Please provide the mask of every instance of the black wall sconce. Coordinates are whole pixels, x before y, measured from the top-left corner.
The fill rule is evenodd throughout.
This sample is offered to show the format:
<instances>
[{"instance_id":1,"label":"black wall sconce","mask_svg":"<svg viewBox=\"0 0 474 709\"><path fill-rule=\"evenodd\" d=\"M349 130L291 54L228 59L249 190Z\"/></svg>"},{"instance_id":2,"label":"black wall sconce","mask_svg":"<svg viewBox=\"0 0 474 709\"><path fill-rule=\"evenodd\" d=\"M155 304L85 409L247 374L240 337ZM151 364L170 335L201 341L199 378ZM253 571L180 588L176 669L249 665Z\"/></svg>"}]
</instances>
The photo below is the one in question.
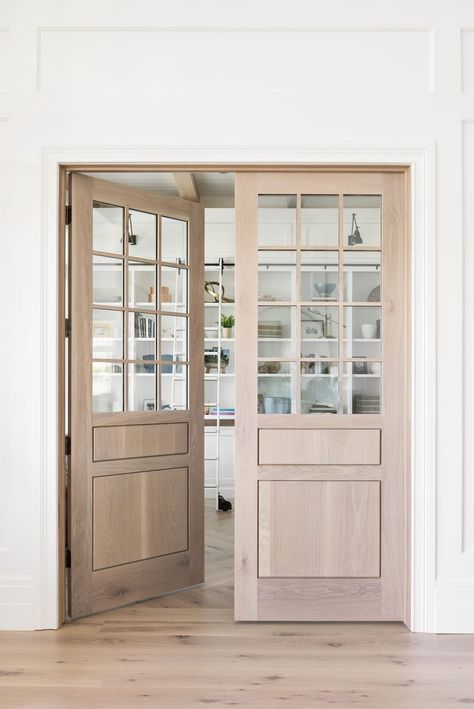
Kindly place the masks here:
<instances>
[{"instance_id":1,"label":"black wall sconce","mask_svg":"<svg viewBox=\"0 0 474 709\"><path fill-rule=\"evenodd\" d=\"M356 219L356 213L352 213L352 218L351 233L348 237L348 242L349 246L362 244L363 242L358 225Z\"/></svg>"},{"instance_id":2,"label":"black wall sconce","mask_svg":"<svg viewBox=\"0 0 474 709\"><path fill-rule=\"evenodd\" d=\"M133 232L133 228L131 215L129 212L128 219L128 244L131 245L136 245L137 241L137 237Z\"/></svg>"}]
</instances>

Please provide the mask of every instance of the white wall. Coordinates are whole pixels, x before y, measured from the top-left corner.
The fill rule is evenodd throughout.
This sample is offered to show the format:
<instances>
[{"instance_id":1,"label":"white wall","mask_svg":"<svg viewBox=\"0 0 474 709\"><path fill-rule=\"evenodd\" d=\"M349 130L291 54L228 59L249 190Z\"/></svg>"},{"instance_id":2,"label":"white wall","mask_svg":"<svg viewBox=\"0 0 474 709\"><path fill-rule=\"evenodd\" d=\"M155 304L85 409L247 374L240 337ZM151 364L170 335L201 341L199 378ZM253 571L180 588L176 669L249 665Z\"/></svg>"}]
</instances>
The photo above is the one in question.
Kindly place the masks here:
<instances>
[{"instance_id":1,"label":"white wall","mask_svg":"<svg viewBox=\"0 0 474 709\"><path fill-rule=\"evenodd\" d=\"M42 263L54 259L47 246L55 215L45 211L45 149L60 145L73 160L77 149L98 147L124 149L180 146L183 161L191 147L378 146L436 144L436 240L438 271L437 373L436 446L436 509L427 510L437 523L436 576L432 607L427 608L425 630L474 632L474 504L473 395L474 326L472 317L474 252L471 242L474 220L474 5L471 0L398 0L397 4L368 0L259 0L206 0L172 3L159 0L83 0L79 4L57 0L3 0L0 6L0 209L2 249L1 439L0 550L0 627L39 628L53 624L54 605L47 582L54 578L54 568L45 569L45 524L53 528L56 511L43 484L54 461L43 444L54 431L55 420L44 416L53 388L40 377L41 354L51 350L54 331L48 332L50 350L41 327L42 310L54 291L54 282L41 283Z\"/></svg>"}]
</instances>

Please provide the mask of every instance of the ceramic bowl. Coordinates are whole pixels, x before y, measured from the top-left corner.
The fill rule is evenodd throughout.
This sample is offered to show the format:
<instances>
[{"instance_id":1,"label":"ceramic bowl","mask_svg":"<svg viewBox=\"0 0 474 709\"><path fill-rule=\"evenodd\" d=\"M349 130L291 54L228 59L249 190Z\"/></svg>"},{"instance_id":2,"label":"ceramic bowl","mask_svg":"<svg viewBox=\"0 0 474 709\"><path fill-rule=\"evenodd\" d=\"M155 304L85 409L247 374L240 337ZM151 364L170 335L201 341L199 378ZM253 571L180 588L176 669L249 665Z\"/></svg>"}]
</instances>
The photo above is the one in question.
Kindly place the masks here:
<instances>
[{"instance_id":1,"label":"ceramic bowl","mask_svg":"<svg viewBox=\"0 0 474 709\"><path fill-rule=\"evenodd\" d=\"M330 297L336 288L337 283L324 283L315 283L314 288L319 296L325 298Z\"/></svg>"}]
</instances>

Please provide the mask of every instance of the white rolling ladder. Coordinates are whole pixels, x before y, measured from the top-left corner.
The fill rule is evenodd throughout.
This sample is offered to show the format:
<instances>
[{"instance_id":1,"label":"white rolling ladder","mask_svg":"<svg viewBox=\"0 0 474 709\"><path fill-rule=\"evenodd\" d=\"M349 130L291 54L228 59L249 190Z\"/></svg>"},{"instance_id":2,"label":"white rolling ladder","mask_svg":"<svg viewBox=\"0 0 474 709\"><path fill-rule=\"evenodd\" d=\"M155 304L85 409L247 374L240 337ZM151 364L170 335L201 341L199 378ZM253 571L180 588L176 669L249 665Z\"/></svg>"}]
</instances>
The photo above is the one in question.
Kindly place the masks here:
<instances>
[{"instance_id":1,"label":"white rolling ladder","mask_svg":"<svg viewBox=\"0 0 474 709\"><path fill-rule=\"evenodd\" d=\"M215 462L215 484L211 485L205 485L205 489L215 489L215 505L216 511L222 510L226 511L231 508L230 503L227 502L220 493L220 447L221 425L221 383L222 347L221 328L222 304L222 277L224 266L224 260L219 258L218 264L212 266L206 265L206 271L210 271L215 270L218 274L218 287L217 316L217 338L212 338L217 340L217 353L213 350L208 350L205 345L204 354L206 355L217 356L217 364L216 375L209 375L205 374L205 381L216 381L216 402L206 402L206 407L214 407L216 411L215 439L214 455L205 457L205 462ZM209 339L207 336L208 331L215 331L216 326L205 326L205 331L206 345ZM209 431L206 435L211 435Z\"/></svg>"}]
</instances>

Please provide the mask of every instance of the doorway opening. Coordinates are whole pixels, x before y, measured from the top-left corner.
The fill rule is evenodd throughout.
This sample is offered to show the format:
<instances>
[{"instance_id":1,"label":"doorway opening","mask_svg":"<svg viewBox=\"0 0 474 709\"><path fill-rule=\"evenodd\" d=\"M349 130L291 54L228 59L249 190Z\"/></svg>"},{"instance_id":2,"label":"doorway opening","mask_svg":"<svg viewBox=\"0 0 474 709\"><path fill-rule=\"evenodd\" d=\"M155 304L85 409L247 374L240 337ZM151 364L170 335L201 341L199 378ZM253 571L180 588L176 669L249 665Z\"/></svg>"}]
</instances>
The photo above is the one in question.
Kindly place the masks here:
<instances>
[{"instance_id":1,"label":"doorway opening","mask_svg":"<svg viewBox=\"0 0 474 709\"><path fill-rule=\"evenodd\" d=\"M352 410L353 405L363 404L354 397L345 401L347 377L351 377L351 388L357 388L359 378L358 398L380 403L382 390L380 380L382 353L376 349L381 346L380 320L375 317L381 308L380 288L375 298L381 263L376 263L379 246L373 244L362 248L366 256L361 262L356 258L342 268L344 252L357 247L358 243L349 241L347 246L316 243L301 244L301 235L296 251L291 236L292 230L301 232L301 211L311 223L311 214L317 215L316 222L305 225L308 238L319 229L318 218L332 213L323 230L330 231L335 224L341 235L345 227L345 210L356 210L352 216L351 237L360 237L361 213L381 211L374 196L349 195L354 198L344 205L344 197L334 204L333 194L311 194L295 196L292 192L302 192L298 187L287 194L277 187L262 195L263 227L263 245L258 247L265 256L257 270L266 272L254 295L260 310L278 312L278 318L259 318L257 328L259 347L256 357L258 361L258 391L256 412L260 415L303 414L372 414L381 411ZM203 308L200 374L203 391L203 407L199 413L204 427L205 451L204 455L205 471L202 488L206 514L206 584L209 589L214 585L232 607L234 467L234 429L236 409L235 369L237 356L235 335L246 318L236 316L235 257L235 173L231 170L184 172L116 172L98 169L79 171L74 173L106 185L112 195L114 189L133 190L164 200L182 199L200 205L204 218L204 247L199 267L202 271L200 286L192 292ZM123 271L119 279L124 283L122 297L111 293L110 269L117 269L112 262L113 248L95 248L97 281L93 307L97 310L114 309L124 313L125 333L120 335L123 341L133 339L133 355L124 360L118 358L114 367L119 367L120 383L134 416L132 424L140 427L147 412L177 412L186 408L188 376L182 376L191 362L179 347L183 320L191 314L185 310L179 312L181 287L178 282L181 271L185 272L189 265L180 261L173 272L170 258L159 253L156 257L135 251L143 224L139 223L147 210L127 206L118 218L122 225L124 240ZM353 329L350 345L342 344L347 338L341 338L340 353L335 350L337 336L328 331L329 324L314 317L309 337L303 337L303 305L310 314L314 309L313 301L326 314L338 308L345 315L349 305L352 313L357 307L362 310L366 321L356 324L360 331ZM324 386L330 392L323 401L303 394L303 389L292 391L295 381L307 377L312 379L335 376L330 367L337 367L341 385L339 400L330 398L332 387ZM104 436L108 436L113 424L107 417L117 413L117 398L109 371L107 385L98 387L95 393L94 412L100 417L96 419L111 428ZM377 484L367 482L360 486L350 484L356 493L353 501L345 500L349 506L358 500L376 510ZM102 201L94 198L94 213L107 231L115 202L112 197ZM357 290L366 294L347 304L342 294L346 285L345 280L349 272L357 272ZM162 320L154 326L160 334L159 355L139 342L150 340L150 311ZM380 447L375 429L364 438L370 438L370 460L361 461L373 465ZM321 340L329 352L316 354L302 349L309 341ZM116 452L94 462L104 463L102 482L111 472L112 461L118 460ZM104 331L94 331L108 348L114 337L109 323ZM267 483L261 486L268 493L271 481L284 481L281 472L268 470ZM271 458L277 448L270 444L268 463L261 459L261 464L277 466L281 463ZM374 547L369 576L375 576L376 558L381 553ZM207 591L205 587L179 592L189 597ZM278 568L278 559L274 559L263 576L275 576L272 568ZM133 386L125 377L124 370L134 366ZM342 330L347 325L333 317L331 326ZM276 244L272 240L277 232L284 235L285 242ZM302 350L295 354L289 350L300 339ZM319 471L305 471L307 490L312 476ZM163 235L163 210L158 215L160 225L158 233ZM328 288L335 285L341 294L338 300ZM123 274L132 264L135 268L133 278ZM121 556L116 556L117 563L109 564L110 569L121 567ZM109 515L119 496L108 506L103 504ZM336 471L336 480L344 483L344 474ZM372 515L373 531L381 522ZM299 372L288 362L296 357ZM160 392L158 397L156 380L159 369ZM303 289L310 290L312 295L302 298ZM346 349L355 347L359 350L348 355ZM287 433L284 426L277 422L283 436ZM365 315L373 309L374 322ZM341 254L340 269L337 264L338 248ZM144 463L141 470L146 473L152 473ZM280 486L272 483L275 490L269 490L272 496ZM305 256L314 256L313 260L302 259L303 249ZM406 227L406 215L400 214L400 218ZM123 468L123 480L131 471ZM114 305L114 300L121 297L124 302ZM370 333L371 338L363 334L362 326ZM368 502L364 498L366 491L372 496ZM344 496L339 499L331 502L337 507ZM370 481L369 471L365 470L365 480ZM270 527L278 523L278 519L272 518ZM277 505L286 504L282 496ZM280 289L290 294L283 298ZM94 445L99 434L94 430ZM101 572L106 568L99 565L96 570ZM172 421L180 423L181 419L175 416ZM267 516L275 513L268 507ZM306 495L298 498L303 504ZM311 464L306 457L303 465ZM119 494L128 495L126 488ZM123 594L128 590L124 581ZM104 486L104 500L108 493ZM104 357L112 362L110 354ZM120 586L115 596L123 590ZM324 271L326 276L317 278ZM314 500L320 504L317 494Z\"/></svg>"}]
</instances>

